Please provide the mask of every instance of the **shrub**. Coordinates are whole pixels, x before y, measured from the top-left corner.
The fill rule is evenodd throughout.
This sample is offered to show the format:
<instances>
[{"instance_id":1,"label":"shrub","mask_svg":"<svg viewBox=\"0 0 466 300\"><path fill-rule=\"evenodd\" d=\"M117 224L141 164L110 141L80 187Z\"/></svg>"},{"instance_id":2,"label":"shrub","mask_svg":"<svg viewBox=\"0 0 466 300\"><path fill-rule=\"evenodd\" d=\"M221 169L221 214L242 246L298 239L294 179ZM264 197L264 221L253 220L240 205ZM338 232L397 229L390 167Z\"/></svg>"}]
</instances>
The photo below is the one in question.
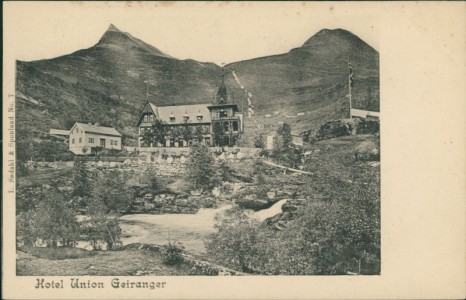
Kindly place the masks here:
<instances>
[{"instance_id":1,"label":"shrub","mask_svg":"<svg viewBox=\"0 0 466 300\"><path fill-rule=\"evenodd\" d=\"M358 160L379 160L380 158L379 147L372 141L364 141L357 146L355 152L355 159Z\"/></svg>"},{"instance_id":2,"label":"shrub","mask_svg":"<svg viewBox=\"0 0 466 300\"><path fill-rule=\"evenodd\" d=\"M46 241L48 246L56 247L59 241L65 246L71 244L79 238L79 225L76 219L76 211L64 200L63 195L56 191L48 191L48 193L35 209L19 214L17 218L17 238L18 242L28 245L32 245L38 240Z\"/></svg>"},{"instance_id":3,"label":"shrub","mask_svg":"<svg viewBox=\"0 0 466 300\"><path fill-rule=\"evenodd\" d=\"M183 253L184 247L179 243L173 243L169 242L169 243L163 246L161 250L161 254L163 263L167 265L177 265L181 264L184 260Z\"/></svg>"}]
</instances>

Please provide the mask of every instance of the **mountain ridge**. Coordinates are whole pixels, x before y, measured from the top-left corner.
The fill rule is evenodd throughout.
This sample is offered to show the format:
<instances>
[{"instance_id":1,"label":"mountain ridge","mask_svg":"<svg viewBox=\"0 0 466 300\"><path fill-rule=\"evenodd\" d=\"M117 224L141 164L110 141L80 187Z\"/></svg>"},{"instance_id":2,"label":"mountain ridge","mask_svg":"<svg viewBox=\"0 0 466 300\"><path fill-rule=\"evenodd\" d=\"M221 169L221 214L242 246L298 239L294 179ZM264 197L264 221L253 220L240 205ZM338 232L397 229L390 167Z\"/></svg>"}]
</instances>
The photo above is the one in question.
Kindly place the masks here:
<instances>
[{"instance_id":1,"label":"mountain ridge","mask_svg":"<svg viewBox=\"0 0 466 300\"><path fill-rule=\"evenodd\" d=\"M135 137L134 119L146 99L146 87L149 91L149 99L159 105L197 104L211 101L220 84L221 67L214 63L197 61L193 59L178 60L111 24L94 46L55 58L28 62L17 61L17 91L26 97L17 97L18 120L24 125L46 131L51 127L65 128L74 121L91 122L98 120L103 124L116 127L132 141ZM229 94L241 105L241 110L247 111L245 92L231 74L234 70L246 89L252 92L255 112L252 119L246 118L246 126L251 135L274 130L279 122L289 122L299 130L315 128L327 119L345 117L349 111L346 100L348 75L348 52L352 52L351 61L354 69L357 87L354 91L354 102L357 108L379 109L378 52L355 35L343 29L334 30L324 29L312 36L301 46L284 53L245 60L225 65L226 74L225 78ZM268 119L264 116L278 110L282 112ZM304 118L286 118L303 112ZM39 102L40 106L28 101L28 97ZM45 119L43 123L36 120Z\"/></svg>"}]
</instances>

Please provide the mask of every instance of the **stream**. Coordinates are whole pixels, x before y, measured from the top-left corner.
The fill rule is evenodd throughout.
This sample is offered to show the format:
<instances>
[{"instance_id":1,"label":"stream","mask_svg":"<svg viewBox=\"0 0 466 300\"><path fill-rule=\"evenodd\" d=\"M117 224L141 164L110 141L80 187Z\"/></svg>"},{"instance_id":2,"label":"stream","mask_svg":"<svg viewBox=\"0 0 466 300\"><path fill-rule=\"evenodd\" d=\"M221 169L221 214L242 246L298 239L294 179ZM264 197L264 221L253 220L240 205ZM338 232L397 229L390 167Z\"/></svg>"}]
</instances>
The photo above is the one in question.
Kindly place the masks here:
<instances>
[{"instance_id":1,"label":"stream","mask_svg":"<svg viewBox=\"0 0 466 300\"><path fill-rule=\"evenodd\" d=\"M162 215L146 214L141 214L125 215L120 218L123 234L121 238L123 245L134 243L141 243L162 245L170 242L181 242L186 250L195 254L204 255L206 251L204 242L208 235L214 232L215 218L216 214L232 207L229 203L218 208L202 208L195 214L166 214ZM246 210L246 214L250 217L262 221L277 214L282 212L282 207L286 200L279 201L269 208L255 212L251 210Z\"/></svg>"},{"instance_id":2,"label":"stream","mask_svg":"<svg viewBox=\"0 0 466 300\"><path fill-rule=\"evenodd\" d=\"M214 233L215 217L216 215L232 207L232 204L225 204L217 208L202 208L195 214L131 214L120 217L120 222L122 230L121 240L123 245L134 243L163 245L169 242L180 242L188 252L199 255L206 255L205 242L209 234ZM259 221L263 221L282 212L282 206L288 200L284 199L279 201L270 207L259 211L245 210L246 215ZM90 249L90 242L83 241L79 241L77 247L86 249Z\"/></svg>"}]
</instances>

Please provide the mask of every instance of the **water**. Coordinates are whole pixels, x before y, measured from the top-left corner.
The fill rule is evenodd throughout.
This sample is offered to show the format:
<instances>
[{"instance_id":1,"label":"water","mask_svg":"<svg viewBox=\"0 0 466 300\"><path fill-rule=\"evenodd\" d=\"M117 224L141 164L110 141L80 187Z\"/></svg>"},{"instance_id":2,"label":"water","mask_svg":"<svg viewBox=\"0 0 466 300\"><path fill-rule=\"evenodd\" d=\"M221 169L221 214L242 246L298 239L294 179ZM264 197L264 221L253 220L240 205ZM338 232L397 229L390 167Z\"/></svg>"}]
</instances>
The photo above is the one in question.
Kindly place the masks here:
<instances>
[{"instance_id":1,"label":"water","mask_svg":"<svg viewBox=\"0 0 466 300\"><path fill-rule=\"evenodd\" d=\"M277 202L273 205L270 208L258 211L252 211L252 210L247 213L249 217L254 218L262 222L268 218L272 217L282 212L282 206L286 203L287 199L284 199Z\"/></svg>"},{"instance_id":2,"label":"water","mask_svg":"<svg viewBox=\"0 0 466 300\"><path fill-rule=\"evenodd\" d=\"M124 245L136 243L163 245L169 242L181 242L187 251L196 254L202 255L206 254L205 244L204 243L210 234L214 232L215 216L227 209L233 206L228 204L215 209L211 208L202 208L195 214L166 214L162 215L148 214L141 214L123 215L120 219L122 230L121 240ZM251 210L246 210L247 215L252 218L262 221L277 214L282 212L282 207L286 200L280 200L271 207L267 209L255 212ZM84 248L88 248L89 243L83 242L79 242L77 247Z\"/></svg>"},{"instance_id":3,"label":"water","mask_svg":"<svg viewBox=\"0 0 466 300\"><path fill-rule=\"evenodd\" d=\"M144 214L125 215L120 218L123 235L121 238L123 245L134 243L141 243L162 245L171 242L181 242L187 251L199 254L205 254L205 247L204 242L208 235L214 232L215 216L219 213L231 207L231 205L225 205L214 209L202 208L195 214L166 214L162 215Z\"/></svg>"}]
</instances>

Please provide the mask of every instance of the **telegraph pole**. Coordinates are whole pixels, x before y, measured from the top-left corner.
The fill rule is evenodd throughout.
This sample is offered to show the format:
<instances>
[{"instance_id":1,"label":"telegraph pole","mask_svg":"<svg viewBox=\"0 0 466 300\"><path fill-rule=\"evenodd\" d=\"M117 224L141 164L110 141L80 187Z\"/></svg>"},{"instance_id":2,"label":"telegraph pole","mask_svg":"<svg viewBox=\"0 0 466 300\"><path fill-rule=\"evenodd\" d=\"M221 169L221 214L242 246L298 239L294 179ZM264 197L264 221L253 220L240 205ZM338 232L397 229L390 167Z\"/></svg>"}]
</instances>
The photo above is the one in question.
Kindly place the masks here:
<instances>
[{"instance_id":1,"label":"telegraph pole","mask_svg":"<svg viewBox=\"0 0 466 300\"><path fill-rule=\"evenodd\" d=\"M352 121L352 111L351 113L352 107L352 82L353 72L351 64L350 65L349 54L348 57L348 64L349 74L348 78L349 90L349 101L350 111L349 116L350 114L350 118Z\"/></svg>"}]
</instances>

